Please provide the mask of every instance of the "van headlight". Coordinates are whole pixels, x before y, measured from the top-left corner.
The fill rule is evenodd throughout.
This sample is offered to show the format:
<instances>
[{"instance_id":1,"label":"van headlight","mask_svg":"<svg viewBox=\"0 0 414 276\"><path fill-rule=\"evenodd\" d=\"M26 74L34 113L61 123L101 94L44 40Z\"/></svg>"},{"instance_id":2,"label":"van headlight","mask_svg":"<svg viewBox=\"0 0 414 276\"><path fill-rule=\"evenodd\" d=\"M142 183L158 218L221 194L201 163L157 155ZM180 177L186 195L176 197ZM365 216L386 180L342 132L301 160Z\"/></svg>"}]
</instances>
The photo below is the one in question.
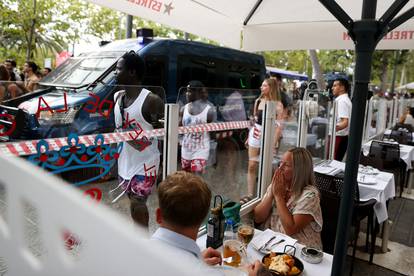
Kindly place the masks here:
<instances>
[{"instance_id":1,"label":"van headlight","mask_svg":"<svg viewBox=\"0 0 414 276\"><path fill-rule=\"evenodd\" d=\"M59 113L55 111L53 113L48 110L44 110L39 112L39 115L38 120L40 124L72 124L77 113L77 112L78 111L73 108L69 108L67 112L66 112Z\"/></svg>"}]
</instances>

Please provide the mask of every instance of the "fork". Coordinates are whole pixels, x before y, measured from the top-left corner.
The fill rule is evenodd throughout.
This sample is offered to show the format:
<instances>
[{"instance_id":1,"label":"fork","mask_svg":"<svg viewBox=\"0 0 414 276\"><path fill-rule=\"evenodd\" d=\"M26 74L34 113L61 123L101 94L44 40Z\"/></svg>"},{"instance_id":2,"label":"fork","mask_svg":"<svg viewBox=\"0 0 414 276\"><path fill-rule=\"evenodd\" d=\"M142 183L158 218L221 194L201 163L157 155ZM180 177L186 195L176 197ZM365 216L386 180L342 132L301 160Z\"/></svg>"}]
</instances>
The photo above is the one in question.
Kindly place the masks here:
<instances>
[{"instance_id":1,"label":"fork","mask_svg":"<svg viewBox=\"0 0 414 276\"><path fill-rule=\"evenodd\" d=\"M263 246L259 248L259 251L265 249L270 243L271 242L277 237L275 236L274 236L268 240Z\"/></svg>"},{"instance_id":2,"label":"fork","mask_svg":"<svg viewBox=\"0 0 414 276\"><path fill-rule=\"evenodd\" d=\"M269 248L269 250L273 247L279 244L284 242L286 240L282 239L278 241L267 247L268 250Z\"/></svg>"}]
</instances>

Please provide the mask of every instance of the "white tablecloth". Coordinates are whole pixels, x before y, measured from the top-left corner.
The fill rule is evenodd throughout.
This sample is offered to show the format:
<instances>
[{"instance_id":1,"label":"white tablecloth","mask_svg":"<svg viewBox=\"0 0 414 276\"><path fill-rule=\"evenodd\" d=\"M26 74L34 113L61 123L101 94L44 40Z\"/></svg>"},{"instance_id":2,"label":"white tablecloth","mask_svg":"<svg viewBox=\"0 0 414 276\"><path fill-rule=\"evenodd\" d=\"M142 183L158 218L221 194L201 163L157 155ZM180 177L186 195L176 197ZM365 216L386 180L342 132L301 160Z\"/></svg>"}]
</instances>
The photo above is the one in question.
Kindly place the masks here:
<instances>
[{"instance_id":1,"label":"white tablecloth","mask_svg":"<svg viewBox=\"0 0 414 276\"><path fill-rule=\"evenodd\" d=\"M370 199L374 199L378 202L374 206L374 210L379 223L381 223L388 219L388 214L386 205L386 201L391 198L395 197L395 182L393 173L381 172L376 175L370 175L370 177L374 177L377 183L373 184L364 184L358 181L358 185L360 194L360 201L366 201ZM344 171L345 169L345 163L334 160L329 162L329 166L323 163L320 165L315 166L314 171L330 175L335 175L339 170ZM324 173L323 170L327 170L326 167L331 167L335 169L330 173Z\"/></svg>"},{"instance_id":2,"label":"white tablecloth","mask_svg":"<svg viewBox=\"0 0 414 276\"><path fill-rule=\"evenodd\" d=\"M308 263L301 258L300 255L301 250L304 246L300 244L296 243L295 245L296 249L296 253L295 256L301 260L304 265L304 272L300 275L307 276L325 276L331 275L331 271L333 256L329 254L325 253L322 262L318 264L314 264ZM247 252L249 258L252 262L256 260L260 260L261 261L264 255L256 250L249 244ZM204 250L206 247L206 233L197 239L197 243L201 250ZM255 229L255 236L263 231ZM217 250L222 251L221 247Z\"/></svg>"},{"instance_id":3,"label":"white tablecloth","mask_svg":"<svg viewBox=\"0 0 414 276\"><path fill-rule=\"evenodd\" d=\"M411 169L412 167L411 163L414 159L414 146L404 145L405 144L400 144L400 159L401 159L405 162L407 166L407 170ZM363 154L366 156L370 153L369 152L372 140L362 145Z\"/></svg>"}]
</instances>

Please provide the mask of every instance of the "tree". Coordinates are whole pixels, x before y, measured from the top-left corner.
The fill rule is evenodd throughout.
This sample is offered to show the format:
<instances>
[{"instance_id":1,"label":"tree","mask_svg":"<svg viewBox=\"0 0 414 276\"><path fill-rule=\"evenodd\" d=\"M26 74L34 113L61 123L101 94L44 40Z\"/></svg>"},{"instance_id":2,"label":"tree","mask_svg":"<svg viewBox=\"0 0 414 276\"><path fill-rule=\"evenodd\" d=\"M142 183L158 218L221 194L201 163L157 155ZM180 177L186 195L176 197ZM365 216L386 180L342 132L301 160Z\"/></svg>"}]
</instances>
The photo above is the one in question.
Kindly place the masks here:
<instances>
[{"instance_id":1,"label":"tree","mask_svg":"<svg viewBox=\"0 0 414 276\"><path fill-rule=\"evenodd\" d=\"M89 15L83 12L84 3L77 0L73 0L69 2L62 0L57 0L53 1L47 0L32 0L28 1L14 0L5 0L0 5L0 16L6 20L1 22L0 41L0 47L3 48L3 52L16 54L21 59L24 52L26 60L33 59L41 53L44 54L48 52L58 52L67 47L69 42L79 38L79 29L73 27L75 21L80 21Z\"/></svg>"},{"instance_id":2,"label":"tree","mask_svg":"<svg viewBox=\"0 0 414 276\"><path fill-rule=\"evenodd\" d=\"M318 59L316 50L309 50L308 52L311 60L313 72L311 77L317 80L318 87L321 89L325 89L325 83L321 69L321 67Z\"/></svg>"}]
</instances>

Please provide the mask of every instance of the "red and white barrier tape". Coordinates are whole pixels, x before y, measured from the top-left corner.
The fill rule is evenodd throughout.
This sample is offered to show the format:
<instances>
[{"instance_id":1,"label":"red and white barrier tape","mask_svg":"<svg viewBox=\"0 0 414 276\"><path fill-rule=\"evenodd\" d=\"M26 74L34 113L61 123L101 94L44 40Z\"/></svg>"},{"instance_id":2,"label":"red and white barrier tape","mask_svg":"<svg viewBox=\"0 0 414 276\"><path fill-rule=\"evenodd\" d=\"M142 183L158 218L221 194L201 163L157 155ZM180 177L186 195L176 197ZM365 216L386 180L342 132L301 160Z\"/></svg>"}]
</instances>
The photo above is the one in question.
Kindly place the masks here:
<instances>
[{"instance_id":1,"label":"red and white barrier tape","mask_svg":"<svg viewBox=\"0 0 414 276\"><path fill-rule=\"evenodd\" d=\"M212 123L189 126L181 126L178 130L179 134L195 133L230 130L249 128L250 124L250 121L236 121L234 122L228 122ZM15 142L0 144L0 154L5 155L17 155L15 156L36 154L37 152L36 145L41 140L33 140L27 141ZM124 141L131 141L136 135L136 131L132 130L133 131L124 132L102 133L104 137L104 143L107 144L118 143ZM49 151L57 151L62 147L67 145L67 137L55 138L44 139L49 145ZM155 129L151 131L145 131L140 134L139 138L146 136L147 138L164 136L165 132L164 128L160 129ZM95 137L99 134L94 134L92 135L87 135L79 136L79 143L88 146L94 145L95 141Z\"/></svg>"}]
</instances>

